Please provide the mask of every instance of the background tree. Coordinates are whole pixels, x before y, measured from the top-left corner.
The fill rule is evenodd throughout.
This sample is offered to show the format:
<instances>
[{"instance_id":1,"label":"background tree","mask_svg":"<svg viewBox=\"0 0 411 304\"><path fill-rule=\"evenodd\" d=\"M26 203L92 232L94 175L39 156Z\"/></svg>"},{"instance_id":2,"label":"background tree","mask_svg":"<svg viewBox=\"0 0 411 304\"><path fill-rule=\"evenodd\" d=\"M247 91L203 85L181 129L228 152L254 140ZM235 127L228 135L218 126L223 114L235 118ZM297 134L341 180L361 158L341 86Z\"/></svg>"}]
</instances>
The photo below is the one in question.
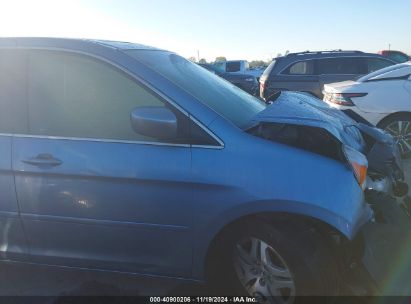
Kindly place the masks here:
<instances>
[{"instance_id":1,"label":"background tree","mask_svg":"<svg viewBox=\"0 0 411 304\"><path fill-rule=\"evenodd\" d=\"M188 60L192 62L196 62L196 58L193 56L189 57Z\"/></svg>"},{"instance_id":2,"label":"background tree","mask_svg":"<svg viewBox=\"0 0 411 304\"><path fill-rule=\"evenodd\" d=\"M203 58L199 60L199 63L202 64L206 64L207 63L206 59Z\"/></svg>"},{"instance_id":3,"label":"background tree","mask_svg":"<svg viewBox=\"0 0 411 304\"><path fill-rule=\"evenodd\" d=\"M268 63L262 60L254 60L249 63L250 68L252 68L264 66L268 66Z\"/></svg>"},{"instance_id":4,"label":"background tree","mask_svg":"<svg viewBox=\"0 0 411 304\"><path fill-rule=\"evenodd\" d=\"M227 61L226 57L222 56L218 56L217 58L216 56L215 62Z\"/></svg>"}]
</instances>

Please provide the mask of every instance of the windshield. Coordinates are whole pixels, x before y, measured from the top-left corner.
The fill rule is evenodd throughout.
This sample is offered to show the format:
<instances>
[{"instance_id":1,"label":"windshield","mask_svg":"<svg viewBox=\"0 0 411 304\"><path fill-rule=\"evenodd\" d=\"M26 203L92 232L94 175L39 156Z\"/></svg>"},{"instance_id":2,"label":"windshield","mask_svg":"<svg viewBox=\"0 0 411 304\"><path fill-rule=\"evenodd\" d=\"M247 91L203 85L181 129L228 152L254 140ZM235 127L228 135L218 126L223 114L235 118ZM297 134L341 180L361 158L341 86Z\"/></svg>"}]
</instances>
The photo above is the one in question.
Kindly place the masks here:
<instances>
[{"instance_id":1,"label":"windshield","mask_svg":"<svg viewBox=\"0 0 411 304\"><path fill-rule=\"evenodd\" d=\"M162 51L138 50L128 50L126 53L148 66L171 81L219 114L227 119L237 126L243 129L248 127L252 117L267 107L265 103L247 93L221 78L209 72L203 68L173 53Z\"/></svg>"}]
</instances>

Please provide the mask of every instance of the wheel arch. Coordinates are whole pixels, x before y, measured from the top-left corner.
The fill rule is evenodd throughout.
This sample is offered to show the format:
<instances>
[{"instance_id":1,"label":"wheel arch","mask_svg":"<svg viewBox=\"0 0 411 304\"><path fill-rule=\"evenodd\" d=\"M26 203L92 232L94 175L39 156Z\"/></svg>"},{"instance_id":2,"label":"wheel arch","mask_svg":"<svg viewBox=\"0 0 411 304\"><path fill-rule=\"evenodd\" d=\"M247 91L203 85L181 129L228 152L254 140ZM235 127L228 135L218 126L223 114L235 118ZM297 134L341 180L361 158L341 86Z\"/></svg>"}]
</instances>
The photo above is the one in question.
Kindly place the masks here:
<instances>
[{"instance_id":1,"label":"wheel arch","mask_svg":"<svg viewBox=\"0 0 411 304\"><path fill-rule=\"evenodd\" d=\"M393 118L403 116L403 115L410 116L411 119L411 110L410 112L406 111L399 111L390 114L386 116L377 123L376 125L378 128L382 128L382 125L383 127L385 123L393 119Z\"/></svg>"},{"instance_id":2,"label":"wheel arch","mask_svg":"<svg viewBox=\"0 0 411 304\"><path fill-rule=\"evenodd\" d=\"M242 212L237 210L233 211L229 214L226 212L210 223L206 225L208 233L202 236L199 246L194 248L193 265L193 278L202 280L205 278L208 261L218 241L226 231L248 220L253 219L268 221L278 221L291 220L295 223L301 221L314 226L327 235L331 232L336 235L347 241L354 238L360 226L364 222L351 223L338 215L324 209L302 203L290 202L280 202L277 206L283 207L276 210L265 208L257 208L253 211L247 212ZM258 205L262 202L254 202L253 205Z\"/></svg>"},{"instance_id":3,"label":"wheel arch","mask_svg":"<svg viewBox=\"0 0 411 304\"><path fill-rule=\"evenodd\" d=\"M285 235L303 235L306 246L295 252L306 254L305 249L315 248L317 252L321 247L320 255L323 257L328 256L333 257L334 266L333 273L340 273L341 268L344 263L344 254L339 252L340 246L332 239L336 237L342 238L344 243L347 240L341 233L331 226L317 219L302 215L287 213L274 213L268 212L251 215L238 219L224 227L215 237L209 248L204 264L206 282L212 286L221 287L227 285L227 279L224 274L229 272L228 264L231 260L226 259L230 257L228 249L227 244L233 244L232 233L238 230L248 231L254 227L250 225L255 225L261 222L263 227L270 229L267 225L272 225L276 232L283 225L288 225ZM219 248L223 248L227 251L222 252ZM323 265L329 266L332 264L328 263ZM312 243L318 245L313 247ZM224 279L220 280L223 275ZM226 235L229 239L225 238Z\"/></svg>"}]
</instances>

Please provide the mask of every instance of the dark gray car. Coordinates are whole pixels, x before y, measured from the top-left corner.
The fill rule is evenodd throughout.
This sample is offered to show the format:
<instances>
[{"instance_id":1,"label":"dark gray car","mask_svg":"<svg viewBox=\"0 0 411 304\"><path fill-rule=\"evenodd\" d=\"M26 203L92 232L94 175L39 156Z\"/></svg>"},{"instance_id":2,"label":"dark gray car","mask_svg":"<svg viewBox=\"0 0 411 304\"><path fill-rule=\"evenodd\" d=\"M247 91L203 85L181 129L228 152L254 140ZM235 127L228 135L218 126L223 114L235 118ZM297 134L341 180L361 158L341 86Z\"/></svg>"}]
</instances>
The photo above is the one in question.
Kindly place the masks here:
<instances>
[{"instance_id":1,"label":"dark gray car","mask_svg":"<svg viewBox=\"0 0 411 304\"><path fill-rule=\"evenodd\" d=\"M322 92L324 84L348 80L353 80L361 75L367 74L373 71L395 64L392 60L377 54L365 53L358 51L324 51L322 52L311 52L293 53L280 57L274 59L264 72L260 79L260 97L267 99L272 95L279 91L289 90L306 92L322 99Z\"/></svg>"}]
</instances>

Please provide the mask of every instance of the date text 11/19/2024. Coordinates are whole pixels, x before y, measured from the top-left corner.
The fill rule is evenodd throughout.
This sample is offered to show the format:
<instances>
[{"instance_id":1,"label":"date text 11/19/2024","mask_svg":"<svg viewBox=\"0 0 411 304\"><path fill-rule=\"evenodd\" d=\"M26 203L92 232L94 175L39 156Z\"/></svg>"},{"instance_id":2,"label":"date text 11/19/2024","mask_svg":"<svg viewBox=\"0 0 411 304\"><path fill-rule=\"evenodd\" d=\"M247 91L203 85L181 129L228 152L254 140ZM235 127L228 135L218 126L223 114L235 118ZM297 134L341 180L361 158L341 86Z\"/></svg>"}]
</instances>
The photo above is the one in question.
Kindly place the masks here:
<instances>
[{"instance_id":1,"label":"date text 11/19/2024","mask_svg":"<svg viewBox=\"0 0 411 304\"><path fill-rule=\"evenodd\" d=\"M256 298L252 297L234 296L236 297L214 297L199 296L195 297L150 297L150 303L257 303L258 301Z\"/></svg>"}]
</instances>

